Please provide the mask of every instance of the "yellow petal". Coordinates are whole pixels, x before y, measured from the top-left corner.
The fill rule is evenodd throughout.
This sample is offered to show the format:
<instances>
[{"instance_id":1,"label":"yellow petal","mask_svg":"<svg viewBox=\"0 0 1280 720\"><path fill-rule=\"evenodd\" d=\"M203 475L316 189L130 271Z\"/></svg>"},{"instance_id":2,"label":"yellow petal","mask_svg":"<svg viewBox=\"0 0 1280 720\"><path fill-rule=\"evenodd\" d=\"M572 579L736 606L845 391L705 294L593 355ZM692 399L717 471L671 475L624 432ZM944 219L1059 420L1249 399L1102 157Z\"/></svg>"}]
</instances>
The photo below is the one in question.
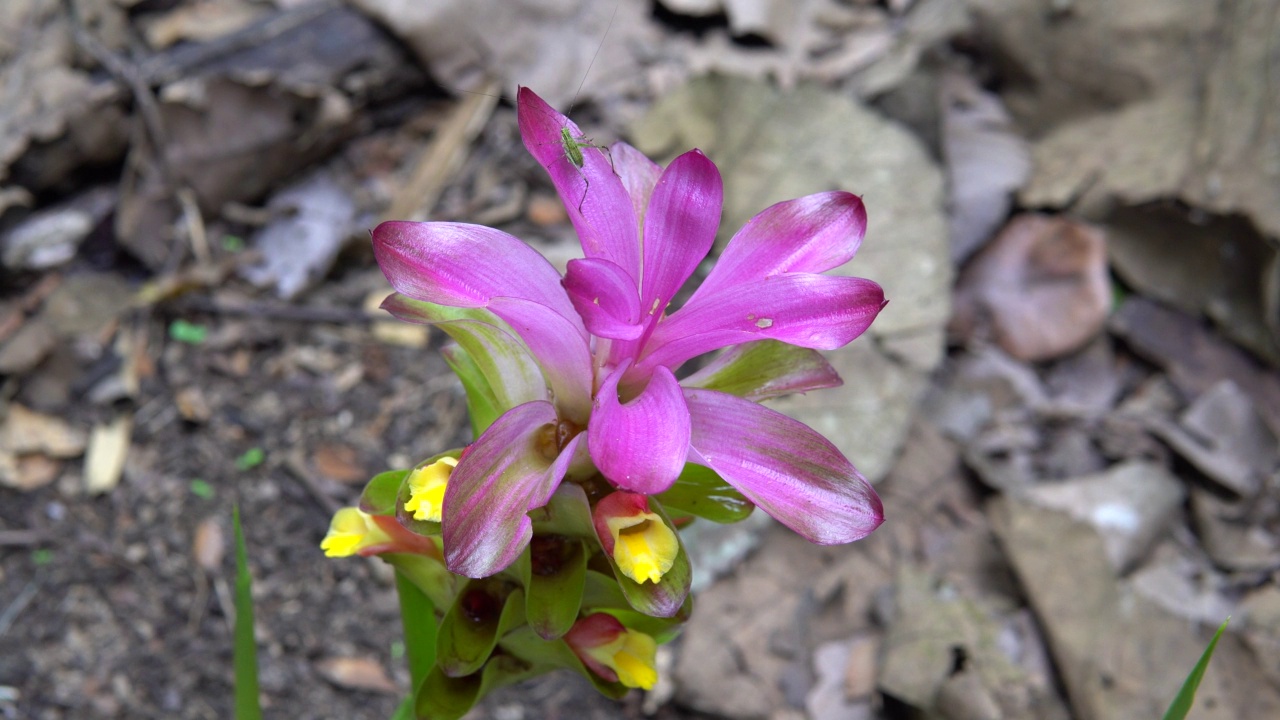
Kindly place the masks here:
<instances>
[{"instance_id":1,"label":"yellow petal","mask_svg":"<svg viewBox=\"0 0 1280 720\"><path fill-rule=\"evenodd\" d=\"M416 469L408 476L409 493L410 497L405 503L405 510L412 513L415 520L439 522L447 483L453 469L457 463L456 459L445 457L425 467Z\"/></svg>"},{"instance_id":2,"label":"yellow petal","mask_svg":"<svg viewBox=\"0 0 1280 720\"><path fill-rule=\"evenodd\" d=\"M355 507L347 507L337 511L331 521L330 529L320 545L327 557L347 557L355 554L361 549L368 546L390 542L391 538L375 524L370 516Z\"/></svg>"},{"instance_id":3,"label":"yellow petal","mask_svg":"<svg viewBox=\"0 0 1280 720\"><path fill-rule=\"evenodd\" d=\"M609 518L607 524L614 537L614 559L622 573L638 583L649 582L658 583L666 572L670 570L679 551L679 545L674 533L655 513L641 513L637 515Z\"/></svg>"},{"instance_id":4,"label":"yellow petal","mask_svg":"<svg viewBox=\"0 0 1280 720\"><path fill-rule=\"evenodd\" d=\"M628 630L624 648L614 655L613 667L623 685L651 690L657 681L656 662L656 644L652 638L646 634Z\"/></svg>"},{"instance_id":5,"label":"yellow petal","mask_svg":"<svg viewBox=\"0 0 1280 720\"><path fill-rule=\"evenodd\" d=\"M651 690L657 680L656 663L656 643L650 635L632 630L626 630L618 635L616 639L598 647L585 650L596 660L614 670L618 677L618 681L626 686Z\"/></svg>"}]
</instances>

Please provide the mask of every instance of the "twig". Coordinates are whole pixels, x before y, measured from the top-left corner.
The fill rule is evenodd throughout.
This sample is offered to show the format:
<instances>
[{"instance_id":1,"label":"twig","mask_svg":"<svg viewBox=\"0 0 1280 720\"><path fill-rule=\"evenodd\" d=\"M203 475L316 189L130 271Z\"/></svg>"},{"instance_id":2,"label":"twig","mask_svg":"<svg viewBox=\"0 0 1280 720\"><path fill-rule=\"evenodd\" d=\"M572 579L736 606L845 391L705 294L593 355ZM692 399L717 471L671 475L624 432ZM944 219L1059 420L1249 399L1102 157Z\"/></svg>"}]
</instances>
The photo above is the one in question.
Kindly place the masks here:
<instances>
[{"instance_id":1,"label":"twig","mask_svg":"<svg viewBox=\"0 0 1280 720\"><path fill-rule=\"evenodd\" d=\"M0 531L0 547L4 547L27 546L39 544L46 541L50 537L48 533L36 530L10 530L6 531Z\"/></svg>"},{"instance_id":2,"label":"twig","mask_svg":"<svg viewBox=\"0 0 1280 720\"><path fill-rule=\"evenodd\" d=\"M287 456L284 463L285 469L298 480L312 495L323 508L331 515L335 514L342 506L318 484L300 454L295 451Z\"/></svg>"},{"instance_id":3,"label":"twig","mask_svg":"<svg viewBox=\"0 0 1280 720\"><path fill-rule=\"evenodd\" d=\"M490 80L476 93L469 94L447 119L421 157L410 178L390 204L386 219L405 220L423 220L434 207L441 191L462 164L468 147L490 117L497 102L498 84Z\"/></svg>"},{"instance_id":4,"label":"twig","mask_svg":"<svg viewBox=\"0 0 1280 720\"><path fill-rule=\"evenodd\" d=\"M210 252L205 227L195 194L189 187L184 186L177 191L176 195L182 209L182 213L191 243L192 250L198 265L205 266L210 264Z\"/></svg>"},{"instance_id":5,"label":"twig","mask_svg":"<svg viewBox=\"0 0 1280 720\"><path fill-rule=\"evenodd\" d=\"M37 585L30 580L20 593L0 615L0 637L6 634L9 628L38 592Z\"/></svg>"},{"instance_id":6,"label":"twig","mask_svg":"<svg viewBox=\"0 0 1280 720\"><path fill-rule=\"evenodd\" d=\"M172 176L163 155L165 144L165 133L157 102L148 84L136 67L124 61L88 32L79 13L78 5L73 0L63 0L63 6L67 14L75 42L119 82L128 88L138 107L146 132L147 139L157 158L157 164L167 185L172 185Z\"/></svg>"},{"instance_id":7,"label":"twig","mask_svg":"<svg viewBox=\"0 0 1280 720\"><path fill-rule=\"evenodd\" d=\"M376 316L359 309L349 308L331 308L290 305L281 303L249 302L242 304L231 304L221 303L207 297L189 296L168 305L176 311L220 315L261 318L294 322L308 322L342 324L364 324L387 319L387 316Z\"/></svg>"}]
</instances>

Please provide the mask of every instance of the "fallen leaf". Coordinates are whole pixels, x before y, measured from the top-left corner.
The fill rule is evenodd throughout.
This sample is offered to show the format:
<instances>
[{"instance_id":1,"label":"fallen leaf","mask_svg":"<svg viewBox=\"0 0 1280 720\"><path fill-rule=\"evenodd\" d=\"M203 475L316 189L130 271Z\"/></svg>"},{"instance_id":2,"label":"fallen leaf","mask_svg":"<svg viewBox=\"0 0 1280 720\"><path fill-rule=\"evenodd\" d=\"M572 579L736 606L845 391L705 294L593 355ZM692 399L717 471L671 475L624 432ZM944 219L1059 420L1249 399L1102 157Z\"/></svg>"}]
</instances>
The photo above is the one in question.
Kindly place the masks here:
<instances>
[{"instance_id":1,"label":"fallen leaf","mask_svg":"<svg viewBox=\"0 0 1280 720\"><path fill-rule=\"evenodd\" d=\"M356 211L355 203L349 194L335 179L325 172L320 172L275 194L268 203L268 208L277 211L278 218L257 233L252 243L262 257L259 264L242 267L241 274L259 287L274 285L280 298L291 299L322 279L350 237Z\"/></svg>"},{"instance_id":2,"label":"fallen leaf","mask_svg":"<svg viewBox=\"0 0 1280 720\"><path fill-rule=\"evenodd\" d=\"M226 538L221 524L214 518L207 518L199 523L195 531L193 541L193 555L198 565L203 569L211 573L220 571L226 548Z\"/></svg>"},{"instance_id":3,"label":"fallen leaf","mask_svg":"<svg viewBox=\"0 0 1280 720\"><path fill-rule=\"evenodd\" d=\"M131 415L124 415L111 422L96 424L91 432L85 457L84 473L85 489L91 494L99 494L111 491L119 484L130 447L132 420Z\"/></svg>"},{"instance_id":4,"label":"fallen leaf","mask_svg":"<svg viewBox=\"0 0 1280 720\"><path fill-rule=\"evenodd\" d=\"M356 450L350 446L346 445L326 443L320 446L313 455L312 460L315 469L322 475L339 482L349 484L368 480L370 475L358 462Z\"/></svg>"},{"instance_id":5,"label":"fallen leaf","mask_svg":"<svg viewBox=\"0 0 1280 720\"><path fill-rule=\"evenodd\" d=\"M984 244L1006 217L1012 204L1012 195L1026 180L1031 170L1029 150L1025 142L1012 126L1012 121L998 96L985 91L968 75L952 72L944 75L941 83L942 141L947 172L950 207L951 260L958 265Z\"/></svg>"},{"instance_id":6,"label":"fallen leaf","mask_svg":"<svg viewBox=\"0 0 1280 720\"><path fill-rule=\"evenodd\" d=\"M40 454L19 456L0 449L0 485L22 491L34 490L49 484L57 478L62 468L62 463Z\"/></svg>"},{"instance_id":7,"label":"fallen leaf","mask_svg":"<svg viewBox=\"0 0 1280 720\"><path fill-rule=\"evenodd\" d=\"M1254 498L1263 489L1266 478L1280 465L1280 447L1275 436L1257 414L1252 399L1230 380L1224 380L1197 398L1182 416L1179 425L1156 417L1150 424L1151 432L1166 442L1177 453L1211 479L1238 496L1247 499Z\"/></svg>"},{"instance_id":8,"label":"fallen leaf","mask_svg":"<svg viewBox=\"0 0 1280 720\"><path fill-rule=\"evenodd\" d=\"M24 373L34 368L47 357L57 343L56 335L47 323L37 318L33 318L24 322L8 339L0 345L0 375L15 375Z\"/></svg>"},{"instance_id":9,"label":"fallen leaf","mask_svg":"<svg viewBox=\"0 0 1280 720\"><path fill-rule=\"evenodd\" d=\"M325 679L343 688L391 694L397 693L398 689L379 662L371 657L358 656L356 657L328 657L317 662L316 669Z\"/></svg>"},{"instance_id":10,"label":"fallen leaf","mask_svg":"<svg viewBox=\"0 0 1280 720\"><path fill-rule=\"evenodd\" d=\"M1135 353L1165 369L1174 384L1190 397L1196 397L1224 379L1229 379L1254 401L1254 409L1263 417L1275 436L1280 437L1280 378L1274 371L1262 367L1241 349L1218 336L1197 319L1140 296L1131 296L1115 313L1110 323L1112 331L1124 340Z\"/></svg>"},{"instance_id":11,"label":"fallen leaf","mask_svg":"<svg viewBox=\"0 0 1280 720\"><path fill-rule=\"evenodd\" d=\"M955 312L948 330L963 342L989 337L1013 357L1027 361L1041 361L1059 357L1079 348L1101 331L1112 302L1104 238L1098 230L1082 223L1064 218L1029 214L1015 217L992 243L979 253L961 274L956 289Z\"/></svg>"},{"instance_id":12,"label":"fallen leaf","mask_svg":"<svg viewBox=\"0 0 1280 720\"><path fill-rule=\"evenodd\" d=\"M430 2L407 2L403 0L354 0L354 5L375 18L410 47L439 83L452 89L474 89L489 77L499 77L510 90L517 84L532 87L552 105L565 108L600 94L610 83L636 78L637 48L653 46L659 40L655 25L648 19L648 5L636 1L594 2L583 0L553 3L536 0L449 0Z\"/></svg>"},{"instance_id":13,"label":"fallen leaf","mask_svg":"<svg viewBox=\"0 0 1280 720\"><path fill-rule=\"evenodd\" d=\"M4 420L0 424L0 449L15 454L42 454L57 458L69 458L78 456L85 451L86 443L85 434L59 418L34 412L18 404L10 404Z\"/></svg>"}]
</instances>

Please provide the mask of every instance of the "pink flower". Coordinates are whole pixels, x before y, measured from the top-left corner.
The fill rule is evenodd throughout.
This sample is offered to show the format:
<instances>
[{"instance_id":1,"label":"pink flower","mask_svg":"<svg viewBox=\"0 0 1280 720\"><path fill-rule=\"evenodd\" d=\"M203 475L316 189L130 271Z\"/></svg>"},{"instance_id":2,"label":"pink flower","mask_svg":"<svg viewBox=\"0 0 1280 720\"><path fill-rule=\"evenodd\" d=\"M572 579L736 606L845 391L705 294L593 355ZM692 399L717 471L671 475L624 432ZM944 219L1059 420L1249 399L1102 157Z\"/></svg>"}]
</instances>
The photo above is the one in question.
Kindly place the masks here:
<instances>
[{"instance_id":1,"label":"pink flower","mask_svg":"<svg viewBox=\"0 0 1280 720\"><path fill-rule=\"evenodd\" d=\"M827 192L777 204L758 214L734 235L707 278L683 306L668 314L670 302L712 247L722 211L722 183L716 166L697 149L679 156L663 169L623 142L604 152L584 146L581 168L564 151L561 128L578 129L525 87L517 100L524 144L549 172L581 240L585 257L570 262L564 278L539 254L506 232L460 223L384 222L373 231L374 254L396 291L383 306L401 319L438 324L452 335L478 368L501 415L483 432L453 472L443 501L443 539L449 569L475 578L492 574L512 563L532 535L527 511L544 505L565 476L599 472L618 489L649 496L669 489L687 462L707 466L773 517L815 543L836 544L863 538L882 522L882 505L871 487L831 443L811 428L756 403L764 397L834 386L840 380L816 351L840 348L864 332L886 302L881 287L867 279L821 275L853 258L865 231L866 215L860 198L845 192ZM702 370L680 381L675 374L687 360L721 348L731 348Z\"/></svg>"}]
</instances>

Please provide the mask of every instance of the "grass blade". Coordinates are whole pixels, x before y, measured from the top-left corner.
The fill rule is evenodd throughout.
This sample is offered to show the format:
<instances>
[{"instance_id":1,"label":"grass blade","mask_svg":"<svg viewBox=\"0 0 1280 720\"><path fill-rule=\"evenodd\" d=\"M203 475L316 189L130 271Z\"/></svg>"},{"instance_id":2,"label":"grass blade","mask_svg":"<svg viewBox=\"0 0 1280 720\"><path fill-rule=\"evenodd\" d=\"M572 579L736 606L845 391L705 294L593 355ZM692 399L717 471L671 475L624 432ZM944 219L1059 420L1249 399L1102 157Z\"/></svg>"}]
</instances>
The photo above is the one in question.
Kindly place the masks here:
<instances>
[{"instance_id":1,"label":"grass blade","mask_svg":"<svg viewBox=\"0 0 1280 720\"><path fill-rule=\"evenodd\" d=\"M1192 707L1196 693L1220 638L1228 625L1230 618L1228 617L1220 626L1197 663L1185 681L1169 708L1163 716L1164 720L1185 720Z\"/></svg>"},{"instance_id":2,"label":"grass blade","mask_svg":"<svg viewBox=\"0 0 1280 720\"><path fill-rule=\"evenodd\" d=\"M410 672L412 685L416 688L426 676L435 662L437 629L434 604L414 583L405 577L403 573L397 571L395 577L400 602L406 655Z\"/></svg>"},{"instance_id":3,"label":"grass blade","mask_svg":"<svg viewBox=\"0 0 1280 720\"><path fill-rule=\"evenodd\" d=\"M250 573L248 567L247 551L237 506L233 508L233 521L236 549L235 607L236 611L233 648L235 720L262 720L262 712L259 703L259 686Z\"/></svg>"}]
</instances>

